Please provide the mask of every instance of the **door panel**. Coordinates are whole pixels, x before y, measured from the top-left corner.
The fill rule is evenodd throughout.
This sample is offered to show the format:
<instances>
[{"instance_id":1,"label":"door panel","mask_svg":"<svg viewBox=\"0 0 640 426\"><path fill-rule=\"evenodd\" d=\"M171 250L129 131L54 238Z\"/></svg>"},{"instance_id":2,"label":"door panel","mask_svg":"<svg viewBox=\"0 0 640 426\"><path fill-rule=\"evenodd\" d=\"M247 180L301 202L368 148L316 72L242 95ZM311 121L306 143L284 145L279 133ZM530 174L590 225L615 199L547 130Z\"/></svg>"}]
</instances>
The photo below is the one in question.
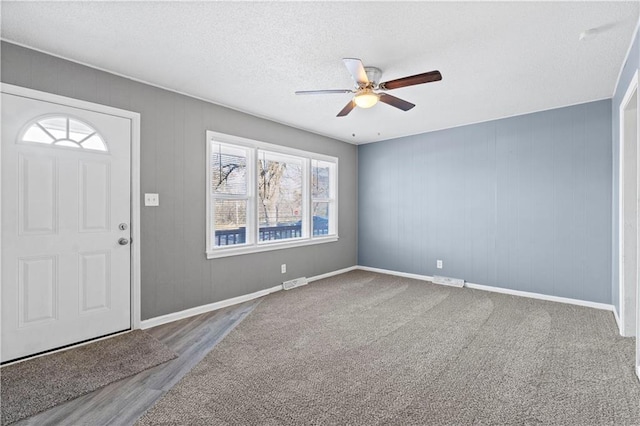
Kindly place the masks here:
<instances>
[{"instance_id":1,"label":"door panel","mask_svg":"<svg viewBox=\"0 0 640 426\"><path fill-rule=\"evenodd\" d=\"M56 256L45 256L47 257L25 258L18 259L19 274L18 278L19 304L18 310L19 314L19 326L23 326L46 322L57 319L57 289L58 285L57 278L57 260Z\"/></svg>"},{"instance_id":2,"label":"door panel","mask_svg":"<svg viewBox=\"0 0 640 426\"><path fill-rule=\"evenodd\" d=\"M129 119L10 94L2 93L2 358L3 362L127 329L131 326L130 245L117 243L123 237L127 243L130 237L130 175L131 123ZM126 231L118 229L120 223L128 224Z\"/></svg>"},{"instance_id":3,"label":"door panel","mask_svg":"<svg viewBox=\"0 0 640 426\"><path fill-rule=\"evenodd\" d=\"M97 310L110 309L110 293L111 283L110 276L111 266L110 251L101 251L103 252L80 253L80 281L79 286L80 296L80 313L90 313Z\"/></svg>"},{"instance_id":4,"label":"door panel","mask_svg":"<svg viewBox=\"0 0 640 426\"><path fill-rule=\"evenodd\" d=\"M80 232L108 231L110 227L110 188L111 176L109 163L99 162L90 162L82 161L80 165L80 200L79 204L80 224Z\"/></svg>"},{"instance_id":5,"label":"door panel","mask_svg":"<svg viewBox=\"0 0 640 426\"><path fill-rule=\"evenodd\" d=\"M57 211L57 191L56 182L57 170L55 158L20 154L18 155L19 161L19 172L18 176L19 188L18 196L20 231L21 235L30 234L55 234L57 221L56 215Z\"/></svg>"}]
</instances>

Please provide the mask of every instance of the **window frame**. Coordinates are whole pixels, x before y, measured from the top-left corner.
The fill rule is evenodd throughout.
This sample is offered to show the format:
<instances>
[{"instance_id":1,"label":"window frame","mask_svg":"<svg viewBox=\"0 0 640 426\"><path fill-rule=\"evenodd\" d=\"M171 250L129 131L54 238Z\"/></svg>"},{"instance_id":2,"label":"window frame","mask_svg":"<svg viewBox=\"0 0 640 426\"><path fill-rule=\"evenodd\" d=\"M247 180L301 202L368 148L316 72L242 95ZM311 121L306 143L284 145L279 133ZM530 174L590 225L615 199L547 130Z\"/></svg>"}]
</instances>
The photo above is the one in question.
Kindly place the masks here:
<instances>
[{"instance_id":1,"label":"window frame","mask_svg":"<svg viewBox=\"0 0 640 426\"><path fill-rule=\"evenodd\" d=\"M338 208L338 176L339 165L337 157L316 153L222 133L206 130L206 156L205 160L206 168L206 244L205 251L207 259L212 259L245 254L334 242L338 241L339 237ZM260 150L282 156L299 158L302 163L302 237L281 240L259 241L259 220L258 181L257 170ZM214 246L215 238L214 221L212 203L214 199L227 199L227 197L212 195L212 169L211 165L212 147L214 143L247 149L247 188L246 239L244 244L221 246ZM313 236L312 206L314 201L312 193L312 168L313 160L329 163L333 164L331 187L331 198L329 214L329 234Z\"/></svg>"}]
</instances>

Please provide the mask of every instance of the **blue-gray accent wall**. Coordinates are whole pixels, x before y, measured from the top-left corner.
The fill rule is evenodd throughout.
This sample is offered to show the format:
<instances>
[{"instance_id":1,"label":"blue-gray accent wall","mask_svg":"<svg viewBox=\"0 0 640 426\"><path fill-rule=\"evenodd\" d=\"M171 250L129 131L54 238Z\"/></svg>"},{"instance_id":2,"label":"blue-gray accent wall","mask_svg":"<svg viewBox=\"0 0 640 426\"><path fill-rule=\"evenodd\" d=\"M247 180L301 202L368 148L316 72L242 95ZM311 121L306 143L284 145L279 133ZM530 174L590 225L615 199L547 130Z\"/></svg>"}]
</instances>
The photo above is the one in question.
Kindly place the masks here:
<instances>
[{"instance_id":1,"label":"blue-gray accent wall","mask_svg":"<svg viewBox=\"0 0 640 426\"><path fill-rule=\"evenodd\" d=\"M611 99L359 146L358 153L359 210L358 225L359 265L423 275L439 275L461 278L472 283L603 303L611 303L612 179L612 122ZM443 259L444 269L436 269L436 259Z\"/></svg>"},{"instance_id":2,"label":"blue-gray accent wall","mask_svg":"<svg viewBox=\"0 0 640 426\"><path fill-rule=\"evenodd\" d=\"M612 279L611 278L612 303L620 313L619 288L619 181L620 130L619 125L619 108L631 80L633 76L640 66L640 32L636 32L626 61L623 66L621 74L613 96L612 105L612 159L613 165L612 196Z\"/></svg>"}]
</instances>

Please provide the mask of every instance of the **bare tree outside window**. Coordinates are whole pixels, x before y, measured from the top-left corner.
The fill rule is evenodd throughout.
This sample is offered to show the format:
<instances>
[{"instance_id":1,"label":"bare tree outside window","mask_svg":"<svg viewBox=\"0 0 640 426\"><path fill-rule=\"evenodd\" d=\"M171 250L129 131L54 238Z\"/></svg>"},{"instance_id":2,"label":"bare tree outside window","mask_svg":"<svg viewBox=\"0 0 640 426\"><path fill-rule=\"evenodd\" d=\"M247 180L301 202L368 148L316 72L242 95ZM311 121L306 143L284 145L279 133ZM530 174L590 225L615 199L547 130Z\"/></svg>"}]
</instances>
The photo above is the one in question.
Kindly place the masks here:
<instances>
[{"instance_id":1,"label":"bare tree outside window","mask_svg":"<svg viewBox=\"0 0 640 426\"><path fill-rule=\"evenodd\" d=\"M259 240L265 240L301 237L302 201L302 161L296 159L283 157L276 154L263 151L259 151L258 176L259 222L261 231ZM278 232L264 232L264 228L278 227L279 226L288 226L297 228Z\"/></svg>"}]
</instances>

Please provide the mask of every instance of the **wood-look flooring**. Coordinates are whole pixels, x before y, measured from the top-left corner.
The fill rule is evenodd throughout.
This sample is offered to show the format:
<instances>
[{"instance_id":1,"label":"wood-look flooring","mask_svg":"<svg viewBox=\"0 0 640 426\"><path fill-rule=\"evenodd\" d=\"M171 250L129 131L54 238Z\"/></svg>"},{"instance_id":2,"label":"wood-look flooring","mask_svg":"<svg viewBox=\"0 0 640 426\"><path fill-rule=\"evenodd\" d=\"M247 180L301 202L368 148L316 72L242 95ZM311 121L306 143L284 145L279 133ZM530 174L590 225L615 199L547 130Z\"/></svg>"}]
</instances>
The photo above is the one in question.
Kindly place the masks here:
<instances>
[{"instance_id":1,"label":"wood-look flooring","mask_svg":"<svg viewBox=\"0 0 640 426\"><path fill-rule=\"evenodd\" d=\"M237 325L261 302L259 298L245 303L188 318L145 330L180 355L176 359L116 382L90 393L13 424L17 426L36 425L89 425L93 426L112 425L122 426L132 424L188 372L221 340Z\"/></svg>"}]
</instances>

